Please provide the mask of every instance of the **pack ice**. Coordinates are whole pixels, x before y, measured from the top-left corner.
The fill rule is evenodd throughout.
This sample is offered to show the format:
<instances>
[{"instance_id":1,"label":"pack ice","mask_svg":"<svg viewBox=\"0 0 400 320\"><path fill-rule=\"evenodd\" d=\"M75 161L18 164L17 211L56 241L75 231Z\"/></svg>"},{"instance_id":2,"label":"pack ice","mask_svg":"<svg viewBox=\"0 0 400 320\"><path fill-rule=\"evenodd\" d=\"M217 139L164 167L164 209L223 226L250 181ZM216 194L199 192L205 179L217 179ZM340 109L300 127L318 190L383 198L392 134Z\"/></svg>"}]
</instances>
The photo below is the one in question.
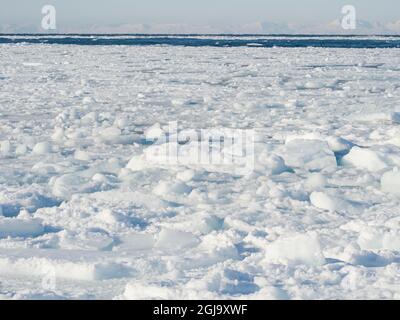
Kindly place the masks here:
<instances>
[{"instance_id":1,"label":"pack ice","mask_svg":"<svg viewBox=\"0 0 400 320\"><path fill-rule=\"evenodd\" d=\"M72 46L11 44L0 46L0 299L287 299L400 299L400 68L400 49L235 48L187 47ZM200 130L222 129L255 130L251 171L239 171L232 165L199 162L194 155L200 142L194 138ZM178 148L182 162L162 161L163 150ZM176 143L163 139L171 122L177 122ZM230 155L239 161L237 153L213 148L205 156L220 157Z\"/></svg>"}]
</instances>

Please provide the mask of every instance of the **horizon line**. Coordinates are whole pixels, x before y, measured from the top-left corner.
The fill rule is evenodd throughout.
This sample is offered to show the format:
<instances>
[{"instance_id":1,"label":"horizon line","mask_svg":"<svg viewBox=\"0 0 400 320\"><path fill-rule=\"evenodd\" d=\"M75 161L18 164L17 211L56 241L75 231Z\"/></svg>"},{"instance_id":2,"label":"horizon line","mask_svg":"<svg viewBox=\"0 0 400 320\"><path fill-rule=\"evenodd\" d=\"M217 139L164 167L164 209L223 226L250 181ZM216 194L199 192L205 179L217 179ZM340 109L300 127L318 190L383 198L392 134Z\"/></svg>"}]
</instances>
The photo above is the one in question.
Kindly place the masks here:
<instances>
[{"instance_id":1,"label":"horizon line","mask_svg":"<svg viewBox=\"0 0 400 320\"><path fill-rule=\"evenodd\" d=\"M164 36L179 36L183 37L196 36L228 36L243 37L266 36L304 37L400 37L400 34L334 34L330 33L326 34L309 33L311 34L302 33L298 34L294 33L249 33L251 34L243 33L176 33L90 33L86 32L82 33L1 33L0 31L0 36L84 36L82 37L91 36L155 36L159 37Z\"/></svg>"}]
</instances>

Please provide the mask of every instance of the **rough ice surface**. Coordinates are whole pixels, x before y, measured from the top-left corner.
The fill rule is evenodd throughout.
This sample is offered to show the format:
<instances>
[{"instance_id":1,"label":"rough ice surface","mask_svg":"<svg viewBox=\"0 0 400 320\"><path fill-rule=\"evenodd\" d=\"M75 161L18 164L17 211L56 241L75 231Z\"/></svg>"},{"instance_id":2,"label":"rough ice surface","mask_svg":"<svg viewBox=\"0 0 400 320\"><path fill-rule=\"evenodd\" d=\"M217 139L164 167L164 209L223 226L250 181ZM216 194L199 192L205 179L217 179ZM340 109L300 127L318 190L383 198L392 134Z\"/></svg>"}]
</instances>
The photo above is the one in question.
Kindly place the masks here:
<instances>
[{"instance_id":1,"label":"rough ice surface","mask_svg":"<svg viewBox=\"0 0 400 320\"><path fill-rule=\"evenodd\" d=\"M400 298L400 119L400 49L232 48L144 46L140 47L117 46L1 45L0 53L0 297L7 299L180 299L248 298L253 299L297 299ZM236 172L234 168L196 163L193 153L196 141L184 141L199 130L214 128L255 129L254 170L246 174ZM183 163L177 164L159 161L165 143L159 140L167 131L170 121L177 121ZM229 151L219 153L211 150L209 155L218 156Z\"/></svg>"}]
</instances>

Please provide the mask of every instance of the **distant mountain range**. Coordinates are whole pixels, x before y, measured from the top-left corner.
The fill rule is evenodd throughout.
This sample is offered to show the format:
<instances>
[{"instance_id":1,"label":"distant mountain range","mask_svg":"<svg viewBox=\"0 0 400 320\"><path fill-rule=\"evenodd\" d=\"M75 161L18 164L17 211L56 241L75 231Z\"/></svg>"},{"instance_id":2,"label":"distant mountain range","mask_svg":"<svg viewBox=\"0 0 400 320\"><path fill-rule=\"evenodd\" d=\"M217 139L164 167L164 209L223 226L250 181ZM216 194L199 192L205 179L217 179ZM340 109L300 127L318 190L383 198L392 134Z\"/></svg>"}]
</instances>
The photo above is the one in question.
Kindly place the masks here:
<instances>
[{"instance_id":1,"label":"distant mountain range","mask_svg":"<svg viewBox=\"0 0 400 320\"><path fill-rule=\"evenodd\" d=\"M271 22L257 22L241 25L233 25L224 27L191 25L185 24L133 24L111 25L96 25L75 27L69 27L59 26L55 33L73 33L108 34L265 34L322 34L330 35L334 34L343 35L349 34L362 35L400 35L400 20L389 22L372 22L361 20L357 20L357 28L353 30L346 30L342 28L340 20L335 20L327 23L308 25L275 23ZM33 25L0 25L0 33L49 33L37 26Z\"/></svg>"}]
</instances>

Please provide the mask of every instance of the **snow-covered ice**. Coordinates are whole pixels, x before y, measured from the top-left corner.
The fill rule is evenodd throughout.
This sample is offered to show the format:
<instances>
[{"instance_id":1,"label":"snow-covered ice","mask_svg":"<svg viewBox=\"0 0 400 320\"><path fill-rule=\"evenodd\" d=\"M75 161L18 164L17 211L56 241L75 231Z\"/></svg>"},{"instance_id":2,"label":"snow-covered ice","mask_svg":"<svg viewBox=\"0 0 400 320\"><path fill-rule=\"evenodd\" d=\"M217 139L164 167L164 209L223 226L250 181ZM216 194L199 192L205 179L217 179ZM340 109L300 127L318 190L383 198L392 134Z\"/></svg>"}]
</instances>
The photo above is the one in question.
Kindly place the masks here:
<instances>
[{"instance_id":1,"label":"snow-covered ice","mask_svg":"<svg viewBox=\"0 0 400 320\"><path fill-rule=\"evenodd\" d=\"M233 48L146 46L89 46L8 44L0 46L0 297L8 299L209 299L220 298L257 299L297 299L400 298L400 49ZM243 162L242 149L236 145L219 149L217 140L206 150L198 132L208 133L222 130L253 130L252 170L236 170ZM177 150L179 162L164 158L166 150ZM230 156L234 163L212 162ZM169 128L176 121L177 133L171 136ZM213 161L198 161L202 156Z\"/></svg>"}]
</instances>

